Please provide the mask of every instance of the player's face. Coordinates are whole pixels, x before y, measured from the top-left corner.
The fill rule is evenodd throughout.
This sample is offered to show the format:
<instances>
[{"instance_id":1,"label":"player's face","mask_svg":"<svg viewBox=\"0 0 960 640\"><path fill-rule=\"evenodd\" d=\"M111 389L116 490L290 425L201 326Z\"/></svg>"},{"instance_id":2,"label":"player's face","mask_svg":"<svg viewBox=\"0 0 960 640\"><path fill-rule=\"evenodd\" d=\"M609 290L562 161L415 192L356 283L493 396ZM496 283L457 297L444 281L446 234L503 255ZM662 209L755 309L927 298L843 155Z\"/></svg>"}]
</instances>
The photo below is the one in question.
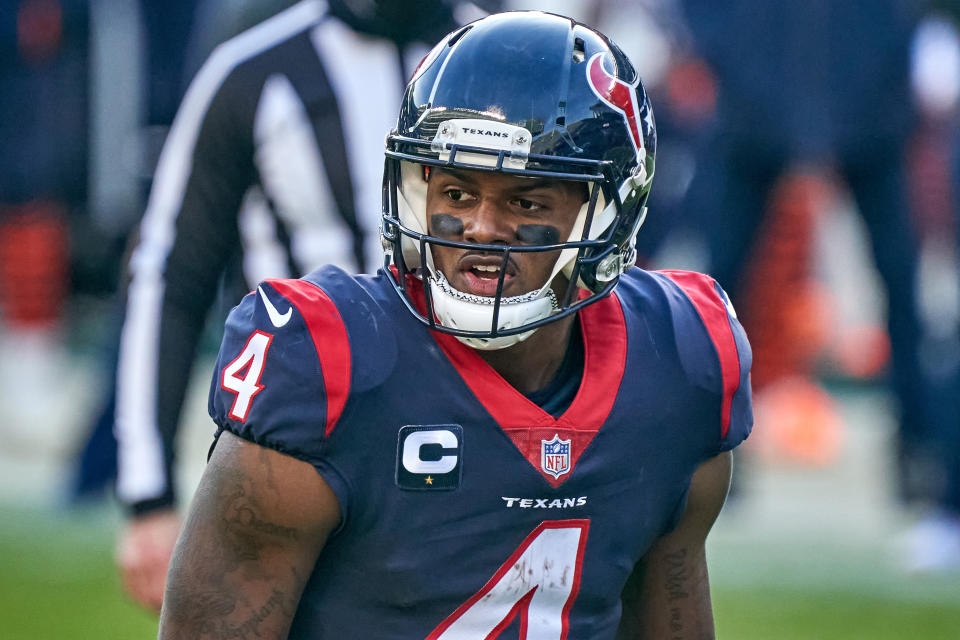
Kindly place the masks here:
<instances>
[{"instance_id":1,"label":"player's face","mask_svg":"<svg viewBox=\"0 0 960 640\"><path fill-rule=\"evenodd\" d=\"M433 168L429 175L426 206L429 234L452 241L511 246L553 244L566 241L571 233L581 206L586 199L587 187L582 183L512 176L481 171ZM432 250L435 266L458 291L489 297L496 294L503 254L467 250L433 245ZM559 251L512 253L507 264L503 292L504 297L520 295L542 288L559 256Z\"/></svg>"}]
</instances>

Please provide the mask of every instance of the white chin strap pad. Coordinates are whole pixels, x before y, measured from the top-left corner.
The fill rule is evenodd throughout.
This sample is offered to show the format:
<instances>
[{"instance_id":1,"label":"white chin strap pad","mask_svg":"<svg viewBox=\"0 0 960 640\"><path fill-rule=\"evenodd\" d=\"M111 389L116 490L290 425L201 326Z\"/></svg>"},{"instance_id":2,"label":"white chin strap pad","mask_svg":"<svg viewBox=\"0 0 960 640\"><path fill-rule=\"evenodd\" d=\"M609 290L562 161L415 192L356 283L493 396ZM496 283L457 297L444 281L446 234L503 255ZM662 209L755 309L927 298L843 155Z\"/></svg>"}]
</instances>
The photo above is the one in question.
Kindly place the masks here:
<instances>
[{"instance_id":1,"label":"white chin strap pad","mask_svg":"<svg viewBox=\"0 0 960 640\"><path fill-rule=\"evenodd\" d=\"M440 272L429 278L434 312L442 326L468 331L489 332L493 324L494 298L469 294L454 289ZM535 292L519 296L501 298L497 328L502 331L547 318L559 308L553 289L547 289L545 295ZM535 329L515 335L484 339L457 336L460 341L476 349L491 350L506 348L522 341L531 335Z\"/></svg>"}]
</instances>

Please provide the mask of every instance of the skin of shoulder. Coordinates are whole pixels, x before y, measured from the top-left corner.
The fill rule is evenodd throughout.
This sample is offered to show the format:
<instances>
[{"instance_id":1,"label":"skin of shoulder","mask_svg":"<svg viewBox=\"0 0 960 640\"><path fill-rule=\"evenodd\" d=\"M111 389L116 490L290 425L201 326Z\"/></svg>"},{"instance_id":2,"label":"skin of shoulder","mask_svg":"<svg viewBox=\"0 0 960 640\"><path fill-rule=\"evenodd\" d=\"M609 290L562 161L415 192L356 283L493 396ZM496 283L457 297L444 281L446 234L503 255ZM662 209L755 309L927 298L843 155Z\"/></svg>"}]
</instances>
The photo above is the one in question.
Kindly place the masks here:
<instances>
[{"instance_id":1,"label":"skin of shoulder","mask_svg":"<svg viewBox=\"0 0 960 640\"><path fill-rule=\"evenodd\" d=\"M724 452L700 464L691 480L685 512L676 527L656 541L635 568L622 593L623 612L616 640L644 640L648 639L699 640L715 637L705 546L706 537L722 508L730 485L732 465L732 453Z\"/></svg>"},{"instance_id":2,"label":"skin of shoulder","mask_svg":"<svg viewBox=\"0 0 960 640\"><path fill-rule=\"evenodd\" d=\"M206 468L174 552L169 571L160 622L159 638L193 638L286 637L303 589L326 539L340 521L340 506L332 490L310 464L223 432Z\"/></svg>"}]
</instances>

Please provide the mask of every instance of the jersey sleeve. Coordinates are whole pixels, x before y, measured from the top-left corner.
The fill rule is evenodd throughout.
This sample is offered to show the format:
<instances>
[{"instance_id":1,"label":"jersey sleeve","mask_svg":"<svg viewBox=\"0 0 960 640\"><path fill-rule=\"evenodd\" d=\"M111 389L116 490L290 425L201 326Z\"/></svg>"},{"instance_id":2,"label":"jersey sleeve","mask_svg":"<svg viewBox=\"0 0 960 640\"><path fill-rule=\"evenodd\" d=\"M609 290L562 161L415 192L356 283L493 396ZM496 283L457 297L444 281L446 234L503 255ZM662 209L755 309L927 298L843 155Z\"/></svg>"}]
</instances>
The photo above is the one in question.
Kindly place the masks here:
<instances>
[{"instance_id":1,"label":"jersey sleeve","mask_svg":"<svg viewBox=\"0 0 960 640\"><path fill-rule=\"evenodd\" d=\"M338 309L321 288L305 280L269 280L262 283L232 310L226 322L224 336L211 383L208 407L211 417L219 427L247 440L311 463L324 476L344 505L347 488L329 459L327 441L343 411L350 393L351 357L347 332Z\"/></svg>"},{"instance_id":2,"label":"jersey sleeve","mask_svg":"<svg viewBox=\"0 0 960 640\"><path fill-rule=\"evenodd\" d=\"M725 291L710 277L699 273L683 271L662 271L678 288L683 300L677 300L672 303L677 344L683 365L689 376L702 386L714 391L719 397L718 433L719 437L717 452L730 450L746 439L752 429L753 421L750 375L752 352L745 332Z\"/></svg>"}]
</instances>

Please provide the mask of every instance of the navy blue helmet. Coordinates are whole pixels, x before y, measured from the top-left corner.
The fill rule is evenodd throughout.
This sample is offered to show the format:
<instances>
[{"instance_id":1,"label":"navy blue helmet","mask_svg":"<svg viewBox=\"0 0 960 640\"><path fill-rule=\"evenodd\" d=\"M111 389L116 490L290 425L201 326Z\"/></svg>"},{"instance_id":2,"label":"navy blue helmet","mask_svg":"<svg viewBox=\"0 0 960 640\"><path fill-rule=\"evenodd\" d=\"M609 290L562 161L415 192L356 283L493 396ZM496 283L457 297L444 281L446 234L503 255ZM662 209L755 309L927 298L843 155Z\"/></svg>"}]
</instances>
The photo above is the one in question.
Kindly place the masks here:
<instances>
[{"instance_id":1,"label":"navy blue helmet","mask_svg":"<svg viewBox=\"0 0 960 640\"><path fill-rule=\"evenodd\" d=\"M635 237L644 217L654 169L656 138L652 109L635 68L619 48L597 30L566 17L542 12L523 11L494 14L450 33L426 56L405 90L396 129L387 136L382 230L387 266L395 268L394 283L410 310L433 329L452 334L476 348L500 348L517 342L545 323L564 317L612 292L621 274L635 259ZM485 245L461 243L428 235L425 209L426 187L424 166L452 167L583 182L589 195L571 237L551 244ZM571 284L563 298L529 304L532 298L545 298L542 291L512 298L502 298L503 276L494 297L482 298L447 289L443 277L433 272L430 247L438 245L459 247L502 255L504 268L512 253L562 250L553 277L562 273ZM411 297L409 275L422 280L427 309L419 309ZM475 306L471 315L456 312L460 304ZM450 298L456 311L451 314L442 298ZM526 311L512 312L520 304Z\"/></svg>"}]
</instances>

